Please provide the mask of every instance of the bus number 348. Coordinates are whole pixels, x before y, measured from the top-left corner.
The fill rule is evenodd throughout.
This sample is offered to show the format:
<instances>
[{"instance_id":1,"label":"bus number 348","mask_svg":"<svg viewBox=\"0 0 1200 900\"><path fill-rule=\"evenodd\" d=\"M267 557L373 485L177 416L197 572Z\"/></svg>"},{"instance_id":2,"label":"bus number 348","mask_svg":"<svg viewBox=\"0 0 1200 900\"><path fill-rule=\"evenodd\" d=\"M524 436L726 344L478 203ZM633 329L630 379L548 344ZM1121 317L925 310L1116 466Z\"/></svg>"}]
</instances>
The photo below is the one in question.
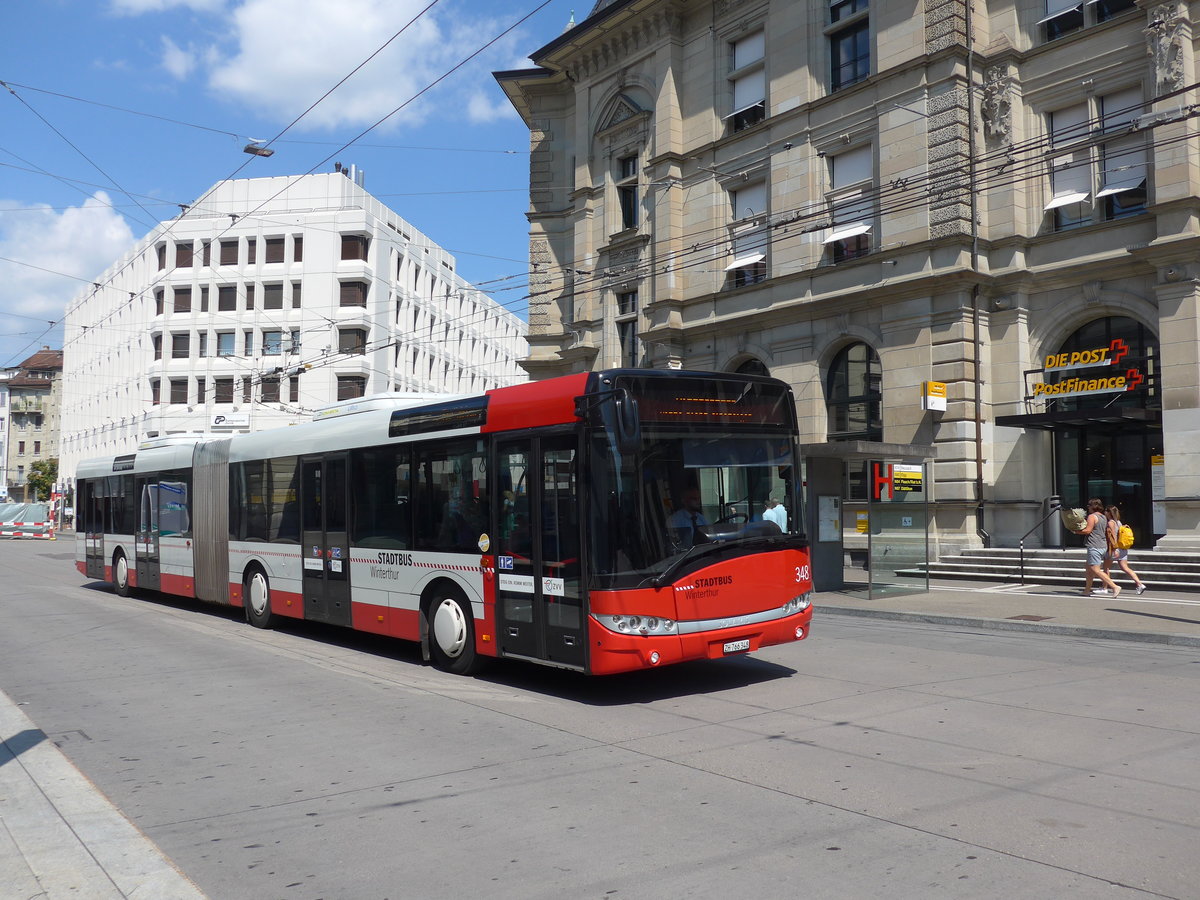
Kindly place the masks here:
<instances>
[{"instance_id":1,"label":"bus number 348","mask_svg":"<svg viewBox=\"0 0 1200 900\"><path fill-rule=\"evenodd\" d=\"M810 565L804 565L795 567L795 581L799 583L808 582L811 578Z\"/></svg>"}]
</instances>

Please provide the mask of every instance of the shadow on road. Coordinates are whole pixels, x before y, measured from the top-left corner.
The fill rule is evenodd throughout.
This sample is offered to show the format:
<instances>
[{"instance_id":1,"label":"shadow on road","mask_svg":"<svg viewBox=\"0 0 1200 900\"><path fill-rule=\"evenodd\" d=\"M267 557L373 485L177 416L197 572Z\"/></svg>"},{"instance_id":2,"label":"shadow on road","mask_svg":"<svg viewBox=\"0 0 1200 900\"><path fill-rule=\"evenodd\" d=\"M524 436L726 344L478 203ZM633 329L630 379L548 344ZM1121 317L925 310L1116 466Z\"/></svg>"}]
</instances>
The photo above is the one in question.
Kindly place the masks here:
<instances>
[{"instance_id":1,"label":"shadow on road","mask_svg":"<svg viewBox=\"0 0 1200 900\"><path fill-rule=\"evenodd\" d=\"M477 677L486 682L596 706L607 706L651 702L672 698L733 690L794 675L796 670L747 655L679 664L651 670L599 677L514 660L492 659ZM417 665L424 665L418 643L317 622L277 617L273 630L298 635L327 645ZM233 621L244 620L244 609L181 597L134 589L131 600ZM111 585L105 582L90 582L83 587L112 594Z\"/></svg>"},{"instance_id":2,"label":"shadow on road","mask_svg":"<svg viewBox=\"0 0 1200 900\"><path fill-rule=\"evenodd\" d=\"M46 736L40 729L25 729L3 740L0 752L0 766L12 761L28 750L46 740Z\"/></svg>"}]
</instances>

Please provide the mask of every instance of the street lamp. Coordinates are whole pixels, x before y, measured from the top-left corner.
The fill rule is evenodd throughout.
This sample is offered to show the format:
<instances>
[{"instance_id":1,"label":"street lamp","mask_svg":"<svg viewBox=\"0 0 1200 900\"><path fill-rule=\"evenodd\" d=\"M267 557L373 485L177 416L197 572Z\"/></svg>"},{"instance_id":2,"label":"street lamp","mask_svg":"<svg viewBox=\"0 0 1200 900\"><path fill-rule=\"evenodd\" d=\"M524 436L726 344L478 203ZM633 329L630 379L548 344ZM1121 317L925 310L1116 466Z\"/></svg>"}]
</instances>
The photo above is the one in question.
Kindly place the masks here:
<instances>
[{"instance_id":1,"label":"street lamp","mask_svg":"<svg viewBox=\"0 0 1200 900\"><path fill-rule=\"evenodd\" d=\"M243 152L252 155L263 157L271 157L275 151L271 148L264 146L265 142L260 140L252 140L243 148Z\"/></svg>"}]
</instances>

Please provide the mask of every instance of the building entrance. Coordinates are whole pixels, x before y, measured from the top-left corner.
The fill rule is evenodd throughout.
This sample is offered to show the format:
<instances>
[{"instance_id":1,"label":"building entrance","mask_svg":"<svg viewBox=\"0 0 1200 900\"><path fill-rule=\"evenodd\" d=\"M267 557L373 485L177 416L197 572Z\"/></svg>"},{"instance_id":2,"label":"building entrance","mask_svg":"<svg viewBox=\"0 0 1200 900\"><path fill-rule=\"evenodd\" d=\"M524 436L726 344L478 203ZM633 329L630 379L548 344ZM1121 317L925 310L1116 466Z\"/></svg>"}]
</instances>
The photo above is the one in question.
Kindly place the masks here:
<instances>
[{"instance_id":1,"label":"building entrance","mask_svg":"<svg viewBox=\"0 0 1200 900\"><path fill-rule=\"evenodd\" d=\"M1120 509L1123 522L1131 526L1135 535L1135 548L1151 548L1154 544L1152 505L1151 458L1163 452L1161 430L1101 424L1061 430L1055 433L1056 492L1063 498L1064 505L1085 506L1088 499L1095 497Z\"/></svg>"}]
</instances>

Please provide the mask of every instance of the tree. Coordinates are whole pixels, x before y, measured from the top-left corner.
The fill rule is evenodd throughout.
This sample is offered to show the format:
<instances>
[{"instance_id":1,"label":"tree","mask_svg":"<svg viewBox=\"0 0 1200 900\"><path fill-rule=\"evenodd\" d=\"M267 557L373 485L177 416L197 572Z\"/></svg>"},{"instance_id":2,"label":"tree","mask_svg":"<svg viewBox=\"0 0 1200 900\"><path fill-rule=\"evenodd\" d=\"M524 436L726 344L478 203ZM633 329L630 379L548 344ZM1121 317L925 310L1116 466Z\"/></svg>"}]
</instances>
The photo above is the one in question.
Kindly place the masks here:
<instances>
[{"instance_id":1,"label":"tree","mask_svg":"<svg viewBox=\"0 0 1200 900\"><path fill-rule=\"evenodd\" d=\"M27 479L28 487L32 492L32 502L38 502L40 498L49 501L58 477L58 458L45 459L32 462Z\"/></svg>"}]
</instances>

